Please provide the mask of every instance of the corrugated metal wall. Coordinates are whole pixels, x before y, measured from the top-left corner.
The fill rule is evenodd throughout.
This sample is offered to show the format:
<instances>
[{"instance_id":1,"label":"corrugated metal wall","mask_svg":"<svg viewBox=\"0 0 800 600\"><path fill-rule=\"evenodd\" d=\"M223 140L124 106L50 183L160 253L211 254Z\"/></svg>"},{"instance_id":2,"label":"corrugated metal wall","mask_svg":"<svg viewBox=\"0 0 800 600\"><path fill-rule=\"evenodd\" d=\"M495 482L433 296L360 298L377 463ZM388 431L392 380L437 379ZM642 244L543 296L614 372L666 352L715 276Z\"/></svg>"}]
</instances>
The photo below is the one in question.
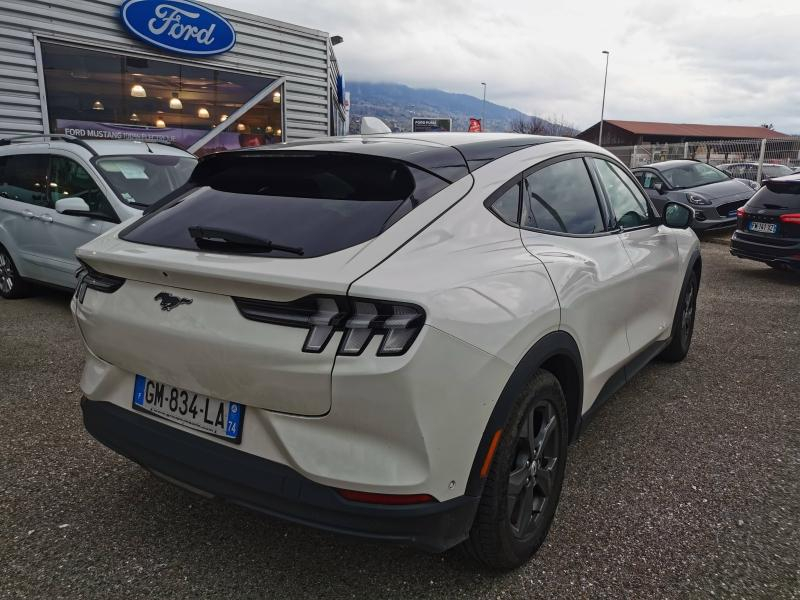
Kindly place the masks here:
<instances>
[{"instance_id":1,"label":"corrugated metal wall","mask_svg":"<svg viewBox=\"0 0 800 600\"><path fill-rule=\"evenodd\" d=\"M237 42L232 50L220 56L193 60L161 52L128 36L118 17L121 0L0 0L0 132L35 133L44 131L40 104L39 75L36 67L34 34L42 41L52 40L162 58L175 62L187 62L269 76L287 76L285 95L286 136L288 140L328 135L329 77L328 34L322 32L254 16L212 5L208 5L229 20L237 32Z\"/></svg>"}]
</instances>

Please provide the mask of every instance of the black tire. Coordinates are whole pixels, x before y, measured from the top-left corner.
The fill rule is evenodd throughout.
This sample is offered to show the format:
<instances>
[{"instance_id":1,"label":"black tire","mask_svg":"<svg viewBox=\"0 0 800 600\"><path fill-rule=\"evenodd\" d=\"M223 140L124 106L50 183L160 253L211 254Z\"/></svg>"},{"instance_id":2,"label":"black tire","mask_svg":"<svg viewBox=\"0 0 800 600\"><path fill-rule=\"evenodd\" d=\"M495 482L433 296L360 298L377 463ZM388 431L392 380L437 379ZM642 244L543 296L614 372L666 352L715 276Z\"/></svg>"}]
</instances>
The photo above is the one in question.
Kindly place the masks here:
<instances>
[{"instance_id":1,"label":"black tire","mask_svg":"<svg viewBox=\"0 0 800 600\"><path fill-rule=\"evenodd\" d=\"M28 295L30 291L30 285L21 278L12 260L10 255L3 246L0 246L0 296L7 299L13 299L22 298Z\"/></svg>"},{"instance_id":2,"label":"black tire","mask_svg":"<svg viewBox=\"0 0 800 600\"><path fill-rule=\"evenodd\" d=\"M697 294L699 289L699 279L697 272L693 270L682 288L675 313L672 327L670 344L663 350L659 357L662 360L669 362L681 362L688 353L693 333L696 311Z\"/></svg>"},{"instance_id":3,"label":"black tire","mask_svg":"<svg viewBox=\"0 0 800 600\"><path fill-rule=\"evenodd\" d=\"M479 506L469 537L462 545L464 552L473 559L494 570L509 570L526 563L542 544L551 526L562 488L566 460L568 436L566 401L559 382L549 371L539 370L520 394L516 401L503 432L489 471ZM533 450L527 441L534 437ZM511 491L515 486L519 491L515 495Z\"/></svg>"}]
</instances>

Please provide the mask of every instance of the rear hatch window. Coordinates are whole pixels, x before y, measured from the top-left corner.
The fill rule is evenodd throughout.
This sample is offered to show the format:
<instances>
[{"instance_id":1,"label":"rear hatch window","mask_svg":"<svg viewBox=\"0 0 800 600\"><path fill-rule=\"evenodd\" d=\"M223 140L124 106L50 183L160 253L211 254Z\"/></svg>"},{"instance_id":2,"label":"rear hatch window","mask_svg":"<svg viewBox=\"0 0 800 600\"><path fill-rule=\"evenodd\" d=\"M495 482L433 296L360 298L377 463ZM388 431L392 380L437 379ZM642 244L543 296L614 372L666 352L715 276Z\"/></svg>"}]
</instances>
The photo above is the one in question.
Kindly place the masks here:
<instances>
[{"instance_id":1,"label":"rear hatch window","mask_svg":"<svg viewBox=\"0 0 800 600\"><path fill-rule=\"evenodd\" d=\"M800 178L794 178L788 179L775 179L767 181L751 199L747 204L748 208L752 207L763 208L773 210L782 210L786 209L795 210L800 210Z\"/></svg>"},{"instance_id":2,"label":"rear hatch window","mask_svg":"<svg viewBox=\"0 0 800 600\"><path fill-rule=\"evenodd\" d=\"M199 164L188 184L193 187L176 198L168 198L152 212L121 233L121 239L144 244L198 251L248 254L290 258L306 258L324 255L351 247L374 238L431 196L448 186L449 182L429 172L399 160L349 153L273 151L260 152L233 152L209 156Z\"/></svg>"}]
</instances>

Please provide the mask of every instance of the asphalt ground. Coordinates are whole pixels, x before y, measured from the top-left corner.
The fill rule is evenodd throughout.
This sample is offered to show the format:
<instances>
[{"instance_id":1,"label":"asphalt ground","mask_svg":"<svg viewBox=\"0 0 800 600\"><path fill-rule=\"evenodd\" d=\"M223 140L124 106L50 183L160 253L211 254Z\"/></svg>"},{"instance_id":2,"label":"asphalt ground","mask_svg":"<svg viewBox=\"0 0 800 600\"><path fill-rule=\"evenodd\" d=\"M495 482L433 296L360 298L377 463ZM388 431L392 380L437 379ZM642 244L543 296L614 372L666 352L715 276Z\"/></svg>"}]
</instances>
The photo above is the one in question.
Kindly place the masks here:
<instances>
[{"instance_id":1,"label":"asphalt ground","mask_svg":"<svg viewBox=\"0 0 800 600\"><path fill-rule=\"evenodd\" d=\"M159 480L95 442L83 429L78 405L82 352L64 294L48 292L26 300L0 302L0 597L7 598L606 598L800 598L800 278L729 256L724 240L703 243L704 270L692 349L683 364L652 363L604 406L570 453L564 490L553 528L537 556L525 567L502 576L483 572L455 551L433 556L310 529L196 496Z\"/></svg>"}]
</instances>

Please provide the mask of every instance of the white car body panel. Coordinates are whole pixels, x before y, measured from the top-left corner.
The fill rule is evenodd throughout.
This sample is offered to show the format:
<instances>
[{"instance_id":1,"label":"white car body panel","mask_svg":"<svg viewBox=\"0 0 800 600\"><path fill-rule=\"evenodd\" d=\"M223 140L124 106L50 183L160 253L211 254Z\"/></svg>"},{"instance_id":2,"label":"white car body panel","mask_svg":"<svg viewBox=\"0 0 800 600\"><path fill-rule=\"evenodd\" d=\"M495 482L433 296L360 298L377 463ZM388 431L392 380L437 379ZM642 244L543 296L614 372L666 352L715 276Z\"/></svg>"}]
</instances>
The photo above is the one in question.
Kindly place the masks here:
<instances>
[{"instance_id":1,"label":"white car body panel","mask_svg":"<svg viewBox=\"0 0 800 600\"><path fill-rule=\"evenodd\" d=\"M330 409L330 376L336 349L336 344L329 344L321 354L299 352L307 333L304 329L253 322L243 319L229 296L176 288L131 280L126 283L126 293L118 295L88 293L76 316L86 341L95 354L111 364L124 365L130 372L219 399L236 401L251 406L306 415L322 415ZM153 297L161 291L192 299L192 310L163 311Z\"/></svg>"},{"instance_id":2,"label":"white car body panel","mask_svg":"<svg viewBox=\"0 0 800 600\"><path fill-rule=\"evenodd\" d=\"M543 262L552 280L560 305L560 329L570 334L575 340L580 350L584 372L584 394L582 410L588 409L606 382L630 357L630 348L627 337L627 320L637 291L637 279L618 235L588 237L553 236L548 234L522 230L522 238L528 250Z\"/></svg>"},{"instance_id":3,"label":"white car body panel","mask_svg":"<svg viewBox=\"0 0 800 600\"><path fill-rule=\"evenodd\" d=\"M504 362L433 327L425 326L411 353L398 357L375 357L376 339L361 357L338 357L332 392L335 403L327 414L312 419L248 406L239 450L292 467L303 476L326 485L397 494L430 493L443 501L463 494L474 453L474 438L480 436L494 404L490 399L500 392L512 369ZM107 401L130 411L135 374L107 363L89 350L80 386L86 398ZM217 437L173 423L169 425L213 442L226 444ZM297 378L294 400L316 389ZM463 435L454 440L444 435L454 424L455 414ZM189 346L180 349L189 368L195 355ZM81 331L86 332L88 323L73 303ZM197 387L207 379L198 371L188 377L198 377ZM256 334L263 333L252 322L244 321ZM447 366L439 364L441 356L450 356ZM456 378L464 385L449 385ZM142 414L144 418L162 421L156 417ZM87 292L87 299L100 294ZM93 345L98 340L86 338Z\"/></svg>"},{"instance_id":4,"label":"white car body panel","mask_svg":"<svg viewBox=\"0 0 800 600\"><path fill-rule=\"evenodd\" d=\"M636 273L637 284L627 321L628 339L631 353L635 355L656 340L666 339L670 334L677 298L674 294L664 293L666 289L680 289L685 266L681 264L678 248L678 244L674 231L660 224L659 226L627 231L620 234L620 238L629 256Z\"/></svg>"}]
</instances>

